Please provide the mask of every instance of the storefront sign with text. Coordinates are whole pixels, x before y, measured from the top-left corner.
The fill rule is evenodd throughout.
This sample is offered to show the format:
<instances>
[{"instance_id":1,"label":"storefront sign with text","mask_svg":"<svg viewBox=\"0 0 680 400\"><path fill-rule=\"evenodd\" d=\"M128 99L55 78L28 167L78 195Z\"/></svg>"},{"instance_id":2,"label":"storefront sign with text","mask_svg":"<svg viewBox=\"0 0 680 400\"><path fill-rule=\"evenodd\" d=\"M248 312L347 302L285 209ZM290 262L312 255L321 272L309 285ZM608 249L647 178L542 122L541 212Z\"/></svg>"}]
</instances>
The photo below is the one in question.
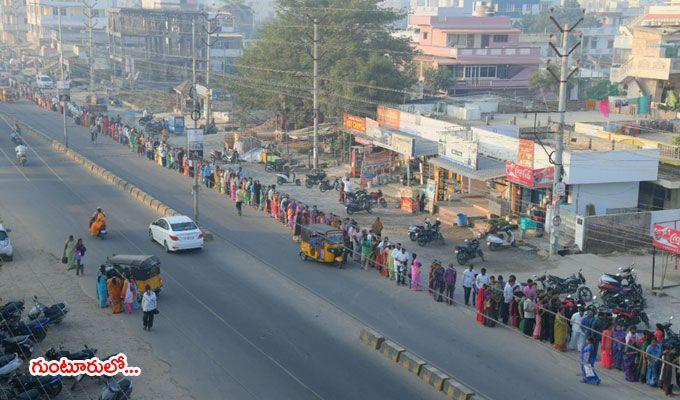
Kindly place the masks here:
<instances>
[{"instance_id":1,"label":"storefront sign with text","mask_svg":"<svg viewBox=\"0 0 680 400\"><path fill-rule=\"evenodd\" d=\"M517 164L530 169L534 169L534 142L530 140L520 139L519 142L519 147L518 151Z\"/></svg>"},{"instance_id":2,"label":"storefront sign with text","mask_svg":"<svg viewBox=\"0 0 680 400\"><path fill-rule=\"evenodd\" d=\"M680 230L659 224L654 224L653 246L657 248L665 250L675 254L680 254Z\"/></svg>"},{"instance_id":3,"label":"storefront sign with text","mask_svg":"<svg viewBox=\"0 0 680 400\"><path fill-rule=\"evenodd\" d=\"M531 188L542 188L551 187L554 174L554 167L551 167L539 169L532 169L507 161L506 164L506 178L510 181Z\"/></svg>"},{"instance_id":4,"label":"storefront sign with text","mask_svg":"<svg viewBox=\"0 0 680 400\"><path fill-rule=\"evenodd\" d=\"M364 117L360 117L355 115L347 114L343 114L343 127L349 131L362 134L366 134L366 120Z\"/></svg>"}]
</instances>

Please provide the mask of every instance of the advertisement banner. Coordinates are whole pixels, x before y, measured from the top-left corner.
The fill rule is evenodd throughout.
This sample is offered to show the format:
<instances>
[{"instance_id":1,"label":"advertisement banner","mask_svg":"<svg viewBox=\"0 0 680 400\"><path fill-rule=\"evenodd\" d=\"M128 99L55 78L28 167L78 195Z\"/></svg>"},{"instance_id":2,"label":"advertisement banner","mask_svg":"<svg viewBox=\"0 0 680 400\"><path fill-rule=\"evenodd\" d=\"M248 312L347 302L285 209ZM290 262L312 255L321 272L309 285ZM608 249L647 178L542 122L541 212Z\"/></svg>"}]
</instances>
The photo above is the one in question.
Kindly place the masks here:
<instances>
[{"instance_id":1,"label":"advertisement banner","mask_svg":"<svg viewBox=\"0 0 680 400\"><path fill-rule=\"evenodd\" d=\"M189 128L188 131L188 148L189 150L188 155L190 159L203 159L203 129L197 128Z\"/></svg>"},{"instance_id":2,"label":"advertisement banner","mask_svg":"<svg viewBox=\"0 0 680 400\"><path fill-rule=\"evenodd\" d=\"M517 164L523 167L525 167L533 170L534 166L534 142L530 140L520 139L519 142L519 147L517 159Z\"/></svg>"},{"instance_id":3,"label":"advertisement banner","mask_svg":"<svg viewBox=\"0 0 680 400\"><path fill-rule=\"evenodd\" d=\"M401 154L409 156L413 156L413 152L414 148L413 144L414 140L413 137L408 136L395 133L391 133L389 145L392 147L392 150Z\"/></svg>"},{"instance_id":4,"label":"advertisement banner","mask_svg":"<svg viewBox=\"0 0 680 400\"><path fill-rule=\"evenodd\" d=\"M343 114L343 127L348 130L354 133L366 134L366 118L354 115L348 114Z\"/></svg>"},{"instance_id":5,"label":"advertisement banner","mask_svg":"<svg viewBox=\"0 0 680 400\"><path fill-rule=\"evenodd\" d=\"M660 249L668 251L674 254L680 254L680 230L659 224L654 224L653 246Z\"/></svg>"},{"instance_id":6,"label":"advertisement banner","mask_svg":"<svg viewBox=\"0 0 680 400\"><path fill-rule=\"evenodd\" d=\"M401 111L396 109L385 107L387 106L378 106L377 111L377 119L380 126L387 127L393 129L400 130L400 119Z\"/></svg>"},{"instance_id":7,"label":"advertisement banner","mask_svg":"<svg viewBox=\"0 0 680 400\"><path fill-rule=\"evenodd\" d=\"M531 188L544 188L552 186L552 183L554 175L554 167L543 168L539 169L532 169L507 161L506 164L506 177L509 181Z\"/></svg>"},{"instance_id":8,"label":"advertisement banner","mask_svg":"<svg viewBox=\"0 0 680 400\"><path fill-rule=\"evenodd\" d=\"M477 170L478 165L478 142L466 141L459 138L448 136L443 146L442 152L440 152L440 157L465 167Z\"/></svg>"}]
</instances>

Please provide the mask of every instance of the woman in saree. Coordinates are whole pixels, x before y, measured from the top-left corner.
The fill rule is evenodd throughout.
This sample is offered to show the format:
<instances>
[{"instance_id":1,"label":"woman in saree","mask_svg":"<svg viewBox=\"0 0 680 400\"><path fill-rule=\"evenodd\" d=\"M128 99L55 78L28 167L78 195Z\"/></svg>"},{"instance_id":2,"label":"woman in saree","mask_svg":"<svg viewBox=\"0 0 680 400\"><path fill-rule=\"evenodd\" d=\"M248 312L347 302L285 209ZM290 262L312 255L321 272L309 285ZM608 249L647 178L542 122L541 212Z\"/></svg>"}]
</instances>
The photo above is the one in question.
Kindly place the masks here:
<instances>
[{"instance_id":1,"label":"woman in saree","mask_svg":"<svg viewBox=\"0 0 680 400\"><path fill-rule=\"evenodd\" d=\"M481 324L485 324L484 309L484 305L486 297L485 298L486 291L487 293L488 286L484 283L481 289L478 290L477 295L476 301L477 313L477 322Z\"/></svg>"},{"instance_id":2,"label":"woman in saree","mask_svg":"<svg viewBox=\"0 0 680 400\"><path fill-rule=\"evenodd\" d=\"M111 306L113 314L122 313L121 291L122 293L123 284L121 280L116 277L111 277L107 282L107 287L109 298L109 302Z\"/></svg>"},{"instance_id":3,"label":"woman in saree","mask_svg":"<svg viewBox=\"0 0 680 400\"><path fill-rule=\"evenodd\" d=\"M105 266L101 265L99 273L97 279L97 291L99 306L102 308L106 308L108 305L108 296L107 281L107 277L105 271Z\"/></svg>"},{"instance_id":4,"label":"woman in saree","mask_svg":"<svg viewBox=\"0 0 680 400\"><path fill-rule=\"evenodd\" d=\"M421 271L422 265L420 261L414 255L414 259L411 266L411 289L415 291L422 291L421 278Z\"/></svg>"},{"instance_id":5,"label":"woman in saree","mask_svg":"<svg viewBox=\"0 0 680 400\"><path fill-rule=\"evenodd\" d=\"M636 345L639 350L637 357L638 361L638 381L641 383L645 383L647 379L647 374L649 362L649 359L645 350L646 350L651 343L652 336L650 331L645 330L643 333L642 338L637 341Z\"/></svg>"},{"instance_id":6,"label":"woman in saree","mask_svg":"<svg viewBox=\"0 0 680 400\"><path fill-rule=\"evenodd\" d=\"M636 345L636 329L633 325L626 337L626 345L624 351L624 363L625 379L630 382L638 382L638 363L637 359L638 353Z\"/></svg>"},{"instance_id":7,"label":"woman in saree","mask_svg":"<svg viewBox=\"0 0 680 400\"><path fill-rule=\"evenodd\" d=\"M535 320L534 328L532 333L532 337L537 340L541 340L541 335L543 328L543 316L545 312L545 303L541 301L536 303Z\"/></svg>"},{"instance_id":8,"label":"woman in saree","mask_svg":"<svg viewBox=\"0 0 680 400\"><path fill-rule=\"evenodd\" d=\"M566 351L566 347L569 329L569 325L567 320L564 316L564 308L559 308L554 318L554 336L553 347L555 350L563 352Z\"/></svg>"},{"instance_id":9,"label":"woman in saree","mask_svg":"<svg viewBox=\"0 0 680 400\"><path fill-rule=\"evenodd\" d=\"M613 331L610 324L602 331L601 338L601 358L602 366L607 369L611 369L614 363L613 358Z\"/></svg>"},{"instance_id":10,"label":"woman in saree","mask_svg":"<svg viewBox=\"0 0 680 400\"><path fill-rule=\"evenodd\" d=\"M496 322L497 315L497 305L495 293L492 286L488 286L484 291L484 313L485 317L484 321L484 325L488 327L494 327Z\"/></svg>"},{"instance_id":11,"label":"woman in saree","mask_svg":"<svg viewBox=\"0 0 680 400\"><path fill-rule=\"evenodd\" d=\"M650 386L657 387L659 383L659 370L661 362L662 350L661 345L657 342L655 338L652 338L649 345L646 349L647 359L647 366L646 383Z\"/></svg>"},{"instance_id":12,"label":"woman in saree","mask_svg":"<svg viewBox=\"0 0 680 400\"><path fill-rule=\"evenodd\" d=\"M594 365L596 357L592 336L586 339L586 344L581 351L581 357L580 357L582 376L582 382L591 384L600 385L600 379L596 373L594 369Z\"/></svg>"}]
</instances>

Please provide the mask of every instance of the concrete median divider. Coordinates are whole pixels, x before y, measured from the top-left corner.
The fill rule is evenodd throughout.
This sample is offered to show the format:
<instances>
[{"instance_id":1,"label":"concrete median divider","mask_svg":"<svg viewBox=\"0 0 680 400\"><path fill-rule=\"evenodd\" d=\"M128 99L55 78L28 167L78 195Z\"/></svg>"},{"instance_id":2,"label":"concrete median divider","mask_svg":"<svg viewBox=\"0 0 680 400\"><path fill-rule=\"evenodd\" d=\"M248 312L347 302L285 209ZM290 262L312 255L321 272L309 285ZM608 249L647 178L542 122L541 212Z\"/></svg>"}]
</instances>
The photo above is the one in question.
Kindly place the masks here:
<instances>
[{"instance_id":1,"label":"concrete median divider","mask_svg":"<svg viewBox=\"0 0 680 400\"><path fill-rule=\"evenodd\" d=\"M375 350L379 350L381 345L385 341L385 337L375 331L371 329L366 328L362 330L360 336L360 340L364 343L370 346Z\"/></svg>"},{"instance_id":2,"label":"concrete median divider","mask_svg":"<svg viewBox=\"0 0 680 400\"><path fill-rule=\"evenodd\" d=\"M34 135L41 140L49 144L52 149L63 154L76 163L82 165L84 169L99 177L108 183L128 193L132 198L149 207L162 216L183 215L169 207L159 200L109 171L93 162L89 159L71 148L67 148L61 143L52 139L42 132L23 122L17 122L23 130ZM10 126L14 124L14 119L8 114L4 112L0 112L0 119L4 120ZM208 239L205 231L203 237L207 240L212 240L212 234L209 233L210 239Z\"/></svg>"},{"instance_id":3,"label":"concrete median divider","mask_svg":"<svg viewBox=\"0 0 680 400\"><path fill-rule=\"evenodd\" d=\"M386 339L382 343L379 350L385 356L395 363L399 362L399 358L401 354L406 350L395 342Z\"/></svg>"},{"instance_id":4,"label":"concrete median divider","mask_svg":"<svg viewBox=\"0 0 680 400\"><path fill-rule=\"evenodd\" d=\"M375 350L377 350L386 357L414 375L437 391L443 391L448 398L455 400L469 400L473 399L475 392L442 371L417 355L407 350L397 343L391 340L374 330L367 328L363 328L360 334L360 340Z\"/></svg>"},{"instance_id":5,"label":"concrete median divider","mask_svg":"<svg viewBox=\"0 0 680 400\"><path fill-rule=\"evenodd\" d=\"M427 363L412 353L408 351L404 351L400 356L399 360L399 364L405 369L417 376L419 375L423 366Z\"/></svg>"},{"instance_id":6,"label":"concrete median divider","mask_svg":"<svg viewBox=\"0 0 680 400\"><path fill-rule=\"evenodd\" d=\"M474 391L466 387L460 383L455 381L451 379L449 379L444 382L443 389L444 393L450 398L454 400L471 400L474 395Z\"/></svg>"}]
</instances>

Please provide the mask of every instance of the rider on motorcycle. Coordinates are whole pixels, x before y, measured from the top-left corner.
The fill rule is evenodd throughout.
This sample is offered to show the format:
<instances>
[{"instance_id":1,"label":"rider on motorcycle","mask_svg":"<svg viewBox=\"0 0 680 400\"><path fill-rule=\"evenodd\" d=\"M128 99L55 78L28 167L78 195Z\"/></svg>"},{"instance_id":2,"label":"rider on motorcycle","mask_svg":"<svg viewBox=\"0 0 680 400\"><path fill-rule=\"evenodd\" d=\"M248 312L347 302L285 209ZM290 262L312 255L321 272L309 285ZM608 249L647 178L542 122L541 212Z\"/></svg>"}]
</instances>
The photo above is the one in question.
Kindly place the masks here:
<instances>
[{"instance_id":1,"label":"rider on motorcycle","mask_svg":"<svg viewBox=\"0 0 680 400\"><path fill-rule=\"evenodd\" d=\"M21 158L22 157L26 157L27 152L28 150L27 145L26 147L20 139L18 147L17 145L15 149L15 151L17 160Z\"/></svg>"},{"instance_id":2,"label":"rider on motorcycle","mask_svg":"<svg viewBox=\"0 0 680 400\"><path fill-rule=\"evenodd\" d=\"M96 212L92 216L90 222L90 232L92 236L98 236L103 228L105 228L106 224L106 216L101 208L97 208Z\"/></svg>"}]
</instances>

